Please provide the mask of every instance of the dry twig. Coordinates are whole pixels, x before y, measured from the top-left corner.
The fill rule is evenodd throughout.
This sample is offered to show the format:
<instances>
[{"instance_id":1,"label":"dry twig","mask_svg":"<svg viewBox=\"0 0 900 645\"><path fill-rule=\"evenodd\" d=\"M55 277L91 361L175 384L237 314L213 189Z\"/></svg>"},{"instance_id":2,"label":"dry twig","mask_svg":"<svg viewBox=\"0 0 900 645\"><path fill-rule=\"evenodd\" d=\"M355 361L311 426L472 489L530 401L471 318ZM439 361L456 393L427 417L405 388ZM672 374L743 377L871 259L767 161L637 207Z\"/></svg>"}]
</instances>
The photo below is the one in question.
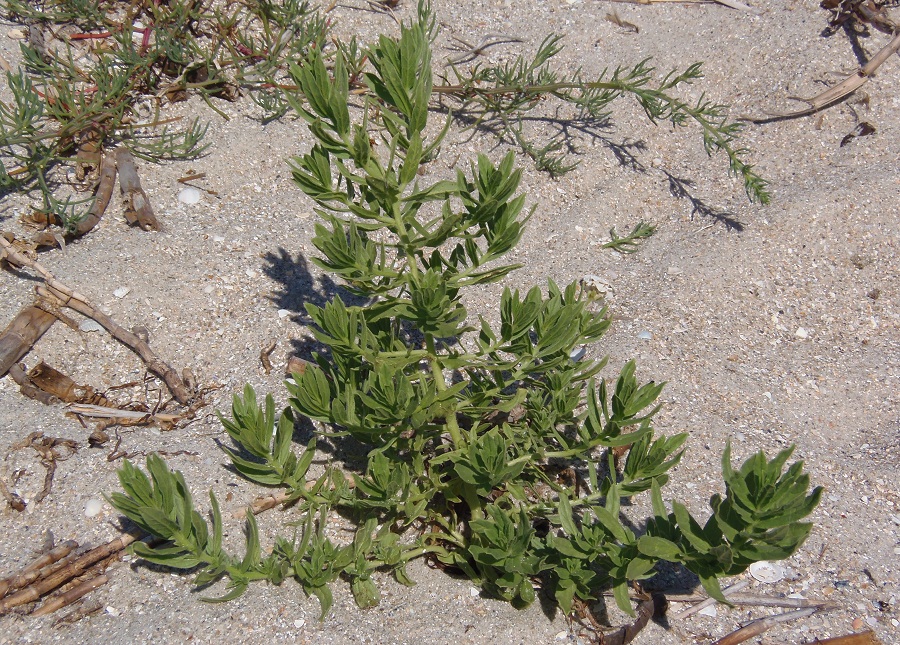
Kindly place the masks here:
<instances>
[{"instance_id":1,"label":"dry twig","mask_svg":"<svg viewBox=\"0 0 900 645\"><path fill-rule=\"evenodd\" d=\"M768 617L756 620L716 641L713 645L737 645L763 633L767 631L779 623L807 617L817 612L818 608L805 608Z\"/></svg>"},{"instance_id":2,"label":"dry twig","mask_svg":"<svg viewBox=\"0 0 900 645\"><path fill-rule=\"evenodd\" d=\"M676 614L669 616L670 620L676 620L683 619L700 611L709 606L716 604L718 601L714 598L709 597L704 600ZM726 597L749 586L749 582L744 579L724 589L723 593Z\"/></svg>"}]
</instances>

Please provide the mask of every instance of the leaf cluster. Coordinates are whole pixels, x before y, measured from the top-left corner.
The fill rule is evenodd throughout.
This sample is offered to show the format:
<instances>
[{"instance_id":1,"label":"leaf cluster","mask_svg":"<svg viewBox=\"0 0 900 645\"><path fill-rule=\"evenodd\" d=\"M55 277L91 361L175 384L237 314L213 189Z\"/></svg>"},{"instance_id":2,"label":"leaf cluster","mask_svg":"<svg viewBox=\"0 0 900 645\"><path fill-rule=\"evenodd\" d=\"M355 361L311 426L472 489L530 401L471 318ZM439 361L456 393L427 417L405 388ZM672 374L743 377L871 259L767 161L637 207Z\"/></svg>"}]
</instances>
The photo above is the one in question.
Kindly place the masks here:
<instances>
[{"instance_id":1,"label":"leaf cluster","mask_svg":"<svg viewBox=\"0 0 900 645\"><path fill-rule=\"evenodd\" d=\"M271 395L261 404L249 385L222 423L236 446L226 450L239 474L259 484L281 488L292 505L300 535L291 541L279 537L265 559L260 555L255 521L248 515L246 557L223 556L191 506L181 475L170 473L156 456L147 461L154 486L130 463L120 472L125 493L111 496L114 506L144 529L168 541L161 548L139 547L143 558L203 566L200 583L227 575L238 593L256 576L277 583L292 576L329 611L332 581L345 577L361 608L379 602L372 574L382 570L409 585L405 564L421 555L467 575L487 593L522 607L534 601L538 582L566 613L611 586L619 606L630 614L628 583L650 577L659 561L677 562L697 574L711 594L721 597L717 578L737 573L757 559L789 557L808 535L809 525L798 522L818 504L821 488L808 495L809 479L798 462L784 472L789 450L769 461L761 452L734 471L728 447L723 457L724 496L713 496L710 517L703 526L676 500L668 511L660 490L682 457L686 434L659 436L652 426L663 384L639 381L633 360L611 381L599 375L607 361L582 360L581 347L604 336L610 320L577 284L501 292L498 321L471 317L462 300L467 287L500 282L515 266L501 261L517 245L530 212L518 190L520 174L510 153L496 163L483 154L453 178L423 182L420 172L437 153L447 129L428 128L431 70L430 11L421 5L419 22L403 27L398 38L380 38L366 53L374 68L363 77L371 93L360 113L349 108L350 71L339 53L331 71L317 49L290 72L308 101L294 106L317 140L310 151L293 160L293 179L316 204L320 220L314 241L320 266L342 277L349 292L368 299L364 306L348 304L338 295L325 306L307 305L316 338L326 349L287 382L290 406L277 417ZM297 456L292 445L294 423L313 423L318 437L349 435L368 449L365 467L347 477L332 463L317 477L309 477L315 439ZM337 543L325 534L326 518L338 513L357 528L351 542ZM636 525L622 511L626 501L649 492L654 515ZM221 531L213 497L213 537Z\"/></svg>"}]
</instances>

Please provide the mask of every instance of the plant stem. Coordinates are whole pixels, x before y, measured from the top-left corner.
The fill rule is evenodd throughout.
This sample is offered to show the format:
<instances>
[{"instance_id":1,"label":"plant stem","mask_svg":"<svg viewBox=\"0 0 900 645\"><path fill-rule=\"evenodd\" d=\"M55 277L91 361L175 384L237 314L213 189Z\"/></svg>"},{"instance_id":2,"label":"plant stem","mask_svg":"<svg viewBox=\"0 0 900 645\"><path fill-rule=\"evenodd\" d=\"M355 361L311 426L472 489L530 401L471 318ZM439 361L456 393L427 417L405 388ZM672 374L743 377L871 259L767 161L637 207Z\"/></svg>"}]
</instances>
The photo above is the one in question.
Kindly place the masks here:
<instances>
[{"instance_id":1,"label":"plant stem","mask_svg":"<svg viewBox=\"0 0 900 645\"><path fill-rule=\"evenodd\" d=\"M447 387L438 357L436 349L433 334L425 334L425 342L429 357L429 361L437 391L442 392L446 391ZM446 427L451 436L455 448L460 448L464 446L464 440L456 419L456 407L455 407L445 415Z\"/></svg>"}]
</instances>

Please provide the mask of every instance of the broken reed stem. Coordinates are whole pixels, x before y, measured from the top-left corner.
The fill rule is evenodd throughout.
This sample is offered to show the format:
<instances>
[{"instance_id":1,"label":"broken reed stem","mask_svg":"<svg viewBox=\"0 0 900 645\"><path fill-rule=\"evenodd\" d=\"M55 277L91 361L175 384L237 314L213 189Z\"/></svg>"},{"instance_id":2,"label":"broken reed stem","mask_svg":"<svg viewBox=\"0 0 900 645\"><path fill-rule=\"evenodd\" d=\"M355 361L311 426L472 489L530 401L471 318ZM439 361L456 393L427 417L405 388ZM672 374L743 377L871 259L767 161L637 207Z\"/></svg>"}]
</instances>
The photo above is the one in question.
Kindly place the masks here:
<instances>
[{"instance_id":1,"label":"broken reed stem","mask_svg":"<svg viewBox=\"0 0 900 645\"><path fill-rule=\"evenodd\" d=\"M663 596L659 594L653 594L639 601L636 612L637 616L633 622L623 626L611 633L600 634L601 638L599 642L603 645L628 645L635 639L638 634L649 622L654 615L662 615L666 604Z\"/></svg>"},{"instance_id":2,"label":"broken reed stem","mask_svg":"<svg viewBox=\"0 0 900 645\"><path fill-rule=\"evenodd\" d=\"M0 599L4 598L10 591L14 591L30 584L35 580L47 573L46 568L67 557L72 551L78 547L78 543L72 540L67 540L48 552L42 555L25 567L17 574L4 579L0 581Z\"/></svg>"},{"instance_id":3,"label":"broken reed stem","mask_svg":"<svg viewBox=\"0 0 900 645\"><path fill-rule=\"evenodd\" d=\"M676 620L683 619L717 603L716 599L710 597L690 607L679 613L669 616L669 620ZM723 593L726 597L749 586L749 582L744 579L724 589Z\"/></svg>"},{"instance_id":4,"label":"broken reed stem","mask_svg":"<svg viewBox=\"0 0 900 645\"><path fill-rule=\"evenodd\" d=\"M882 645L881 641L876 636L873 630L866 631L822 640L815 640L816 645Z\"/></svg>"},{"instance_id":5,"label":"broken reed stem","mask_svg":"<svg viewBox=\"0 0 900 645\"><path fill-rule=\"evenodd\" d=\"M6 613L13 608L37 600L45 594L59 587L85 572L89 568L95 564L121 551L139 538L130 534L126 534L110 542L95 548L68 562L62 567L57 569L18 592L0 601L0 614Z\"/></svg>"},{"instance_id":6,"label":"broken reed stem","mask_svg":"<svg viewBox=\"0 0 900 645\"><path fill-rule=\"evenodd\" d=\"M713 645L737 645L762 634L781 622L786 622L797 619L807 617L817 612L818 608L805 608L776 615L756 620L716 641Z\"/></svg>"},{"instance_id":7,"label":"broken reed stem","mask_svg":"<svg viewBox=\"0 0 900 645\"><path fill-rule=\"evenodd\" d=\"M96 589L106 583L109 579L107 575L101 574L46 602L40 607L30 614L37 617L47 615L73 603L88 593Z\"/></svg>"},{"instance_id":8,"label":"broken reed stem","mask_svg":"<svg viewBox=\"0 0 900 645\"><path fill-rule=\"evenodd\" d=\"M758 606L789 608L801 608L814 607L822 609L829 609L834 607L833 603L823 602L800 598L785 598L736 593L728 595L728 601L735 605ZM707 598L698 594L690 594L682 596L666 594L666 598L669 602L688 603L702 601Z\"/></svg>"}]
</instances>

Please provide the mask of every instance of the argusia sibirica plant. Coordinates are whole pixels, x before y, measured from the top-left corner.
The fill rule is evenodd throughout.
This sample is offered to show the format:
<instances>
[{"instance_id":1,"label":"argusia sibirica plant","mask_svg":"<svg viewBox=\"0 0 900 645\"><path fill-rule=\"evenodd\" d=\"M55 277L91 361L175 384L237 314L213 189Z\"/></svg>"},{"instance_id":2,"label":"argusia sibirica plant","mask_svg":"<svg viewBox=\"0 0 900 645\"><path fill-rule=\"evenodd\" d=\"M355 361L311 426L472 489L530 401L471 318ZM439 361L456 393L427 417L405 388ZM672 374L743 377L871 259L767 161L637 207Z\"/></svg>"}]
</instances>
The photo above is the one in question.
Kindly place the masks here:
<instances>
[{"instance_id":1,"label":"argusia sibirica plant","mask_svg":"<svg viewBox=\"0 0 900 645\"><path fill-rule=\"evenodd\" d=\"M215 496L210 492L211 526L195 508L186 481L157 455L147 458L147 474L127 461L119 474L124 491L110 495L112 504L140 528L164 541L156 546L136 542L133 552L150 562L195 572L199 588L227 579L226 600L239 596L253 579L280 583L290 577L320 600L323 618L332 604L331 582L346 579L360 608L379 603L374 572L390 572L400 583L412 585L404 566L422 556L466 575L488 594L522 607L534 601L536 583L568 614L577 600L590 601L610 587L620 608L632 614L628 583L651 577L659 561L675 563L696 574L709 595L724 601L718 578L739 574L755 561L787 558L805 541L812 524L799 522L817 506L822 488L811 490L800 461L785 469L791 448L769 460L761 451L734 470L728 445L721 460L725 494L711 497L709 518L701 522L681 502L664 500L662 489L682 455L686 434L658 436L652 426L663 384L639 382L633 361L612 382L598 376L606 361L573 360L573 351L604 336L609 317L577 284L502 291L498 326L481 317L475 326L461 300L465 289L499 281L517 266L498 263L519 241L530 213L517 190L521 175L511 153L495 164L483 154L452 179L421 185L419 170L437 155L447 130L427 130L432 82L429 19L424 11L418 23L403 27L399 38L380 37L368 52L367 95L357 123L348 108L348 72L339 54L330 70L317 50L291 73L307 102L294 104L317 141L310 151L294 160L293 178L319 208L314 240L319 266L340 276L348 293L365 306L349 304L337 295L323 307L305 305L323 350L287 384L291 405L277 416L272 396L260 402L249 385L222 422L235 447L226 450L235 470L250 481L286 492L292 531L263 556L254 515L246 514L246 552L240 557L224 550L222 516ZM317 438L296 452L292 436L298 422L314 425L318 439L348 435L368 449L365 468L349 474L332 464L317 478L308 478ZM622 506L641 493L649 495L653 514L643 522L626 521ZM356 523L352 540L338 541L326 532L327 518L335 513Z\"/></svg>"}]
</instances>

